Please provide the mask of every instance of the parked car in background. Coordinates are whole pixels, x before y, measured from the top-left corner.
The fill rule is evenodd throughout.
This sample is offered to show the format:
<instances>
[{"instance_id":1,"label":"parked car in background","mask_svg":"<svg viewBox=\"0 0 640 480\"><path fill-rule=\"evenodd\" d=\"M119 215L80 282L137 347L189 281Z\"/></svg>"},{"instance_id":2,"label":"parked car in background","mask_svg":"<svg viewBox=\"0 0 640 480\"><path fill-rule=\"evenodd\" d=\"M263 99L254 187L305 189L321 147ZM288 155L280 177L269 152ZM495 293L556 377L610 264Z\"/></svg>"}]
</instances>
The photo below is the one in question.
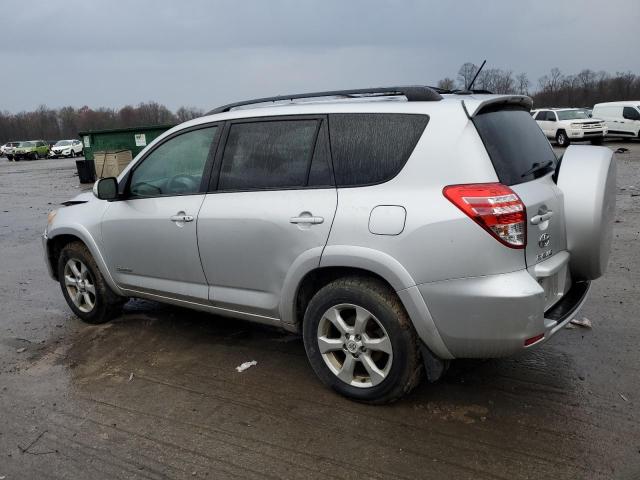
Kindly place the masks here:
<instances>
[{"instance_id":1,"label":"parked car in background","mask_svg":"<svg viewBox=\"0 0 640 480\"><path fill-rule=\"evenodd\" d=\"M564 153L560 169L555 153L529 113L532 99L521 95L441 94L432 88L412 86L286 96L227 105L171 129L150 143L119 176L100 179L89 191L49 214L43 240L48 268L74 314L88 323L103 323L117 315L129 297L141 297L276 326L301 333L309 362L320 379L339 393L360 401L380 403L394 401L415 387L424 373L433 381L439 378L452 358L493 358L513 354L542 344L565 327L586 300L590 281L601 276L608 262L615 213L616 173L610 148L573 146Z\"/></svg>"},{"instance_id":2,"label":"parked car in background","mask_svg":"<svg viewBox=\"0 0 640 480\"><path fill-rule=\"evenodd\" d=\"M609 136L625 138L640 138L640 100L635 101L627 101L600 103L595 105L593 111L593 115L604 120L609 130Z\"/></svg>"},{"instance_id":3,"label":"parked car in background","mask_svg":"<svg viewBox=\"0 0 640 480\"><path fill-rule=\"evenodd\" d=\"M82 142L76 139L69 140L61 140L55 143L51 148L49 155L50 158L67 157L71 158L77 156L81 155L83 151L83 147Z\"/></svg>"},{"instance_id":4,"label":"parked car in background","mask_svg":"<svg viewBox=\"0 0 640 480\"><path fill-rule=\"evenodd\" d=\"M571 108L564 108L560 109L545 109L533 110L531 114L538 124L548 139L554 139L559 146L564 147L568 146L571 142L588 141L596 145L601 144L608 131L604 121L597 118L590 118L583 109Z\"/></svg>"},{"instance_id":5,"label":"parked car in background","mask_svg":"<svg viewBox=\"0 0 640 480\"><path fill-rule=\"evenodd\" d=\"M13 152L14 148L18 145L19 142L8 142L0 147L0 156L7 156L8 159L11 160L13 159Z\"/></svg>"},{"instance_id":6,"label":"parked car in background","mask_svg":"<svg viewBox=\"0 0 640 480\"><path fill-rule=\"evenodd\" d=\"M33 140L31 141L27 141L19 142L17 146L16 146L12 155L15 160L27 159L34 160L41 158L46 158L49 152L49 146L44 140Z\"/></svg>"}]
</instances>

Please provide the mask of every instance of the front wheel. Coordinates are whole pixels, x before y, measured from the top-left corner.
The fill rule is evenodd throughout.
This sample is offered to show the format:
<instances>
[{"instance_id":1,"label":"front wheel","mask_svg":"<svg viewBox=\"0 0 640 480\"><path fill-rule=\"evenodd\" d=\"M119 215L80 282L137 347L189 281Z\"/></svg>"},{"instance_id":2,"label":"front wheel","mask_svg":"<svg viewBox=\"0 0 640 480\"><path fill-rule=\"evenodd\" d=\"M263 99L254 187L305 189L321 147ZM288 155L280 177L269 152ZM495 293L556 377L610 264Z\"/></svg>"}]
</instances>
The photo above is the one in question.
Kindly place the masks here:
<instances>
[{"instance_id":1,"label":"front wheel","mask_svg":"<svg viewBox=\"0 0 640 480\"><path fill-rule=\"evenodd\" d=\"M393 402L409 392L419 383L422 371L419 350L419 340L404 308L393 291L380 281L366 278L350 277L335 281L322 288L312 299L305 313L303 327L303 336L306 352L313 369L323 383L346 397L371 404L380 404Z\"/></svg>"},{"instance_id":2,"label":"front wheel","mask_svg":"<svg viewBox=\"0 0 640 480\"><path fill-rule=\"evenodd\" d=\"M570 142L570 141L566 133L562 130L560 130L556 135L556 143L561 147L565 147L569 146Z\"/></svg>"},{"instance_id":3,"label":"front wheel","mask_svg":"<svg viewBox=\"0 0 640 480\"><path fill-rule=\"evenodd\" d=\"M100 324L108 321L120 313L124 300L113 292L106 283L87 247L79 242L74 242L67 245L62 249L58 262L58 278L64 296L70 308L82 320L91 324Z\"/></svg>"}]
</instances>

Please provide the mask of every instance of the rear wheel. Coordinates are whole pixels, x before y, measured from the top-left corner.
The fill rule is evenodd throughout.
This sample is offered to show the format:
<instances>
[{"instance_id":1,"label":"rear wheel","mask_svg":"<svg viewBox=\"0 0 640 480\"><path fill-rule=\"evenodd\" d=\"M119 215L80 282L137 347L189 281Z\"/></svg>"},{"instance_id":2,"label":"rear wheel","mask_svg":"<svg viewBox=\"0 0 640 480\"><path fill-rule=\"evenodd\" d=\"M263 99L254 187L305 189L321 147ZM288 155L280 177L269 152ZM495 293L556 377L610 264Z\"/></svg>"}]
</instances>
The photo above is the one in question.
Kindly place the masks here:
<instances>
[{"instance_id":1,"label":"rear wheel","mask_svg":"<svg viewBox=\"0 0 640 480\"><path fill-rule=\"evenodd\" d=\"M556 143L561 147L565 147L569 146L570 142L569 138L564 130L561 130L557 132L556 137Z\"/></svg>"},{"instance_id":2,"label":"rear wheel","mask_svg":"<svg viewBox=\"0 0 640 480\"><path fill-rule=\"evenodd\" d=\"M366 278L350 277L335 281L324 287L313 297L305 313L303 328L303 335L306 352L313 369L322 382L344 396L360 401L375 404L389 403L398 399L412 390L420 381L422 369L419 352L418 337L401 303L393 291L380 281Z\"/></svg>"},{"instance_id":3,"label":"rear wheel","mask_svg":"<svg viewBox=\"0 0 640 480\"><path fill-rule=\"evenodd\" d=\"M33 160L38 160L39 158L39 156L37 152L33 152L32 157Z\"/></svg>"},{"instance_id":4,"label":"rear wheel","mask_svg":"<svg viewBox=\"0 0 640 480\"><path fill-rule=\"evenodd\" d=\"M85 245L79 242L74 242L63 247L58 262L58 278L64 296L70 308L82 320L91 324L100 324L108 321L119 314L125 299L116 295L105 282L91 254Z\"/></svg>"}]
</instances>

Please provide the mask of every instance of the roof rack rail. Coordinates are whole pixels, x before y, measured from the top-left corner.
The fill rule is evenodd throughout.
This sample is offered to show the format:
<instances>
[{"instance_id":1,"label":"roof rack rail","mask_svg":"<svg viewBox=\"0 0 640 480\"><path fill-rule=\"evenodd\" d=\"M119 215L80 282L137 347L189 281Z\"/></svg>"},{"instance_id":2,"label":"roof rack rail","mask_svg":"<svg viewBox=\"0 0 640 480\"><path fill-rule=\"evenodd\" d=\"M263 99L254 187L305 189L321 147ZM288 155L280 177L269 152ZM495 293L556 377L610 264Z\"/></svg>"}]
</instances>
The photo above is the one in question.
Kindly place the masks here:
<instances>
[{"instance_id":1,"label":"roof rack rail","mask_svg":"<svg viewBox=\"0 0 640 480\"><path fill-rule=\"evenodd\" d=\"M227 112L234 108L255 104L282 101L292 101L298 99L330 97L337 96L351 98L357 98L361 96L396 96L401 95L406 97L408 101L437 101L442 100L442 96L434 88L426 86L399 86L397 87L386 87L346 90L342 90L278 96L261 98L228 104L215 108L206 114L209 115L218 113Z\"/></svg>"}]
</instances>

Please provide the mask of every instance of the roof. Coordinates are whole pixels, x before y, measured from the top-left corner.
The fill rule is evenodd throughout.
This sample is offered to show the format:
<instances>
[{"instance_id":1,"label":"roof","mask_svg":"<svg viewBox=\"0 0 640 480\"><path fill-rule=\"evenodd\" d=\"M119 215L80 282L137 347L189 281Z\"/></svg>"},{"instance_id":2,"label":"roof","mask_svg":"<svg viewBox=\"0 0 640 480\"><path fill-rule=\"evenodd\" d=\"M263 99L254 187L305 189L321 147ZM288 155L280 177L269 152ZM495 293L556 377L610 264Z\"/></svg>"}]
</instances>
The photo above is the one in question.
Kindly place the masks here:
<instances>
[{"instance_id":1,"label":"roof","mask_svg":"<svg viewBox=\"0 0 640 480\"><path fill-rule=\"evenodd\" d=\"M152 125L131 127L96 130L90 130L80 131L79 134L80 136L84 135L95 134L111 133L130 132L137 132L147 130L157 130L159 129L166 130L174 127L177 124L161 124L159 125Z\"/></svg>"},{"instance_id":2,"label":"roof","mask_svg":"<svg viewBox=\"0 0 640 480\"><path fill-rule=\"evenodd\" d=\"M628 100L626 101L604 102L597 104L593 106L619 106L632 105L636 106L640 105L640 100Z\"/></svg>"},{"instance_id":3,"label":"roof","mask_svg":"<svg viewBox=\"0 0 640 480\"><path fill-rule=\"evenodd\" d=\"M376 99L401 96L405 97L407 101L438 101L443 99L438 89L432 87L417 85L411 86L399 86L327 91L297 94L292 94L246 100L225 105L216 108L207 113L207 115L219 113L228 112L233 109L248 106L258 106L261 104L268 104L262 106L273 106L284 103L296 103L296 101L304 100L308 101L321 99L338 100Z\"/></svg>"}]
</instances>

